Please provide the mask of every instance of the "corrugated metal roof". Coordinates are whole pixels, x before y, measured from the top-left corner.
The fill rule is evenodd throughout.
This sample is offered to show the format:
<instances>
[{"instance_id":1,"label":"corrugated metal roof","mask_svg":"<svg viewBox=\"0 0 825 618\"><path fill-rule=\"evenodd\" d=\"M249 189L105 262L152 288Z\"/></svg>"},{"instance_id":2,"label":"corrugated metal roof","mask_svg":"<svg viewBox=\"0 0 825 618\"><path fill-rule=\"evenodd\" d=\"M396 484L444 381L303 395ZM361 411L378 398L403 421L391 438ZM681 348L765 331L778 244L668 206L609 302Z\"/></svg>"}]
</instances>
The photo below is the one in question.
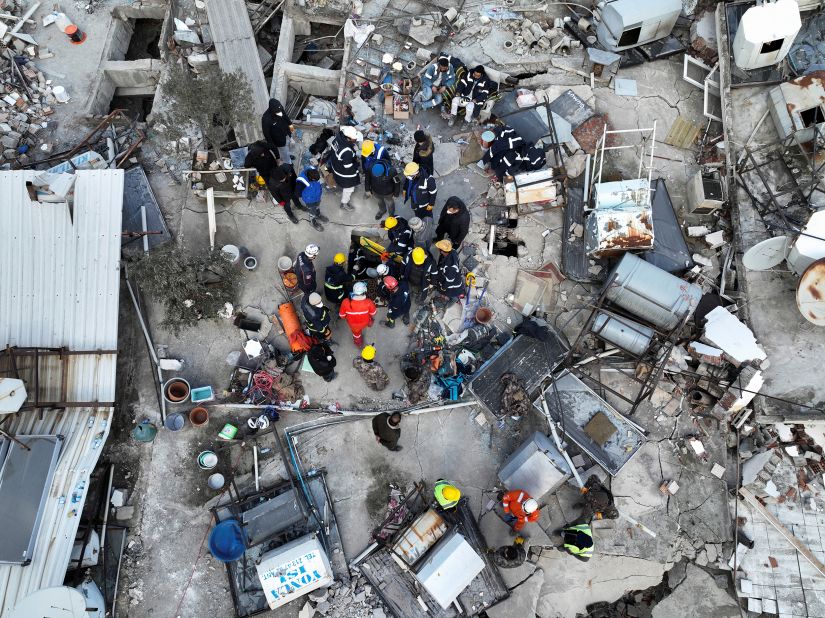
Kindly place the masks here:
<instances>
[{"instance_id":1,"label":"corrugated metal roof","mask_svg":"<svg viewBox=\"0 0 825 618\"><path fill-rule=\"evenodd\" d=\"M117 346L121 222L123 170L77 171L72 214L66 204L31 202L24 184L38 174L33 171L0 171L0 347L65 347L71 350L114 350ZM0 616L7 616L18 601L39 588L62 585L88 487L88 478L98 459L111 425L112 408L74 408L61 411L44 409L42 421L37 412L19 412L3 426L15 434L62 434L66 438L45 510L32 562L28 566L0 565ZM68 373L67 399L81 401L113 401L115 397L116 355L73 356ZM40 374L41 392L48 392L49 385L63 379L56 367ZM79 493L81 500L72 504L72 492Z\"/></svg>"},{"instance_id":2,"label":"corrugated metal roof","mask_svg":"<svg viewBox=\"0 0 825 618\"><path fill-rule=\"evenodd\" d=\"M249 18L247 7L243 0L208 0L207 5L207 13L220 68L224 72L240 71L245 75L251 89L255 113L258 118L267 110L269 96L253 31ZM261 128L257 119L252 123L236 127L235 130L239 145L246 145L263 138Z\"/></svg>"}]
</instances>

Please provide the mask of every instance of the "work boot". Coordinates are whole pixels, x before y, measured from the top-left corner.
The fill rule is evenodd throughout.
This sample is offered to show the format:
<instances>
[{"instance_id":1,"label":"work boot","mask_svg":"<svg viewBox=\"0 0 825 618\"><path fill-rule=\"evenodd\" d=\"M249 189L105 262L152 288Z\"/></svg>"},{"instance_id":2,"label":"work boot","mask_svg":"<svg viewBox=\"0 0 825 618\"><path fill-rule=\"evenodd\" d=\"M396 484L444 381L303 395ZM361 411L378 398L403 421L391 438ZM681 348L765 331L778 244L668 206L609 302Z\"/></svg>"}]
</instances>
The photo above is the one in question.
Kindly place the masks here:
<instances>
[{"instance_id":1,"label":"work boot","mask_svg":"<svg viewBox=\"0 0 825 618\"><path fill-rule=\"evenodd\" d=\"M398 445L395 446L395 447L388 449L391 451L398 452L396 451L400 451L404 448L402 446Z\"/></svg>"},{"instance_id":2,"label":"work boot","mask_svg":"<svg viewBox=\"0 0 825 618\"><path fill-rule=\"evenodd\" d=\"M298 224L299 222L298 218L293 214L291 213L287 214L287 215L290 221L294 224Z\"/></svg>"},{"instance_id":3,"label":"work boot","mask_svg":"<svg viewBox=\"0 0 825 618\"><path fill-rule=\"evenodd\" d=\"M347 203L346 204L342 203L340 206L341 209L350 212L354 211L354 207Z\"/></svg>"},{"instance_id":4,"label":"work boot","mask_svg":"<svg viewBox=\"0 0 825 618\"><path fill-rule=\"evenodd\" d=\"M312 218L310 221L311 224L316 231L323 232L324 229L320 222L319 222L317 218Z\"/></svg>"},{"instance_id":5,"label":"work boot","mask_svg":"<svg viewBox=\"0 0 825 618\"><path fill-rule=\"evenodd\" d=\"M451 115L450 114L448 121L448 126L450 127L454 126L455 122L455 117Z\"/></svg>"},{"instance_id":6,"label":"work boot","mask_svg":"<svg viewBox=\"0 0 825 618\"><path fill-rule=\"evenodd\" d=\"M406 314L402 317L402 321L404 325L409 325L410 321L409 315L407 314Z\"/></svg>"},{"instance_id":7,"label":"work boot","mask_svg":"<svg viewBox=\"0 0 825 618\"><path fill-rule=\"evenodd\" d=\"M322 214L319 214L317 217L320 221L324 223L328 223L329 221L328 217Z\"/></svg>"},{"instance_id":8,"label":"work boot","mask_svg":"<svg viewBox=\"0 0 825 618\"><path fill-rule=\"evenodd\" d=\"M381 324L391 329L394 328L394 320L392 319L389 319L381 321Z\"/></svg>"},{"instance_id":9,"label":"work boot","mask_svg":"<svg viewBox=\"0 0 825 618\"><path fill-rule=\"evenodd\" d=\"M377 213L374 218L376 221L382 219L386 213L386 211L381 211Z\"/></svg>"}]
</instances>

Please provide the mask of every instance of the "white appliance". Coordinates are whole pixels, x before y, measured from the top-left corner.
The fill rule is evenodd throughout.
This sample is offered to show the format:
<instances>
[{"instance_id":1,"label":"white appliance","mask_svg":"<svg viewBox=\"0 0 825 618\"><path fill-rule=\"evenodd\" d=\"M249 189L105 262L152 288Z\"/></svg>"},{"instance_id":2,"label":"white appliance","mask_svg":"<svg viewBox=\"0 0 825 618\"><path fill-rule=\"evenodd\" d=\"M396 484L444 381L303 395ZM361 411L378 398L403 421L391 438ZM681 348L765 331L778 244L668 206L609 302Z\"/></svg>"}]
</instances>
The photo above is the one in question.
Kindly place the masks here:
<instances>
[{"instance_id":1,"label":"white appliance","mask_svg":"<svg viewBox=\"0 0 825 618\"><path fill-rule=\"evenodd\" d=\"M458 596L485 567L485 563L463 536L456 532L430 552L422 565L416 573L416 577L421 584L443 609L448 609Z\"/></svg>"},{"instance_id":2,"label":"white appliance","mask_svg":"<svg viewBox=\"0 0 825 618\"><path fill-rule=\"evenodd\" d=\"M777 0L756 5L747 10L741 18L733 43L733 52L735 64L743 70L751 70L774 65L782 61L787 55L801 26L799 6L795 0Z\"/></svg>"},{"instance_id":3,"label":"white appliance","mask_svg":"<svg viewBox=\"0 0 825 618\"><path fill-rule=\"evenodd\" d=\"M602 9L601 20L596 27L596 34L599 41L608 51L616 52L652 42L670 35L673 28L682 10L682 0L609 0Z\"/></svg>"},{"instance_id":4,"label":"white appliance","mask_svg":"<svg viewBox=\"0 0 825 618\"><path fill-rule=\"evenodd\" d=\"M310 534L274 549L262 556L257 568L258 575L270 609L274 609L316 589L330 585L333 581L334 577L329 560L316 534Z\"/></svg>"}]
</instances>

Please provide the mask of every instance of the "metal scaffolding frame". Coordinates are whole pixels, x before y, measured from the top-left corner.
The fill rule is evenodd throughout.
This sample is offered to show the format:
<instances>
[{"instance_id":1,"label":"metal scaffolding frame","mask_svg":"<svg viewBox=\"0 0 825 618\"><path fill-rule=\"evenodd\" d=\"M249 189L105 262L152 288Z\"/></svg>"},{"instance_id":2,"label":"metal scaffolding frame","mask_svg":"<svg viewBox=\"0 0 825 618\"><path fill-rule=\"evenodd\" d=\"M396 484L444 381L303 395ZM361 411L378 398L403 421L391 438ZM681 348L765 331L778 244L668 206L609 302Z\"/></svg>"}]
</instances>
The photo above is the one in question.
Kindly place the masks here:
<instances>
[{"instance_id":1,"label":"metal scaffolding frame","mask_svg":"<svg viewBox=\"0 0 825 618\"><path fill-rule=\"evenodd\" d=\"M655 119L652 127L646 128L618 130L609 130L605 123L602 136L597 142L594 163L591 169L592 175L588 184L588 195L585 195L585 204L589 203L593 185L601 183L604 164L605 151L614 151L641 148L639 152L638 172L636 178L641 178L644 171L647 171L648 180L647 201L647 206L651 205L651 187L657 122ZM641 143L626 144L622 143L615 143L619 137L625 137L635 132L641 136ZM648 141L650 142L650 151L647 153ZM647 158L649 163L644 164Z\"/></svg>"}]
</instances>

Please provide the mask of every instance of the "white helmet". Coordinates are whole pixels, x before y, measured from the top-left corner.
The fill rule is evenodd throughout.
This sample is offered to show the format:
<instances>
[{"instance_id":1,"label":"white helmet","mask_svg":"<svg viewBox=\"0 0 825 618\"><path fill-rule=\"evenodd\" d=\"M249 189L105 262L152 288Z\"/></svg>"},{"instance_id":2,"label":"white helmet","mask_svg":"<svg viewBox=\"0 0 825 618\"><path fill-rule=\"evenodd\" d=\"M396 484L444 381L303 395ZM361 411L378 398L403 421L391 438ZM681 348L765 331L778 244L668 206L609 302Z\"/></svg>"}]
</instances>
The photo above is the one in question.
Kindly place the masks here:
<instances>
[{"instance_id":1,"label":"white helmet","mask_svg":"<svg viewBox=\"0 0 825 618\"><path fill-rule=\"evenodd\" d=\"M323 305L321 296L317 292L313 292L309 295L308 300L309 304L315 306L319 306Z\"/></svg>"},{"instance_id":2,"label":"white helmet","mask_svg":"<svg viewBox=\"0 0 825 618\"><path fill-rule=\"evenodd\" d=\"M357 281L353 286L353 294L358 295L365 295L367 291L367 284L362 281Z\"/></svg>"},{"instance_id":3,"label":"white helmet","mask_svg":"<svg viewBox=\"0 0 825 618\"><path fill-rule=\"evenodd\" d=\"M351 126L344 126L341 130L345 137L352 139L358 139L359 133L355 127Z\"/></svg>"},{"instance_id":4,"label":"white helmet","mask_svg":"<svg viewBox=\"0 0 825 618\"><path fill-rule=\"evenodd\" d=\"M525 513L529 514L535 512L538 508L538 504L536 500L532 498L529 498L523 502L522 507Z\"/></svg>"},{"instance_id":5,"label":"white helmet","mask_svg":"<svg viewBox=\"0 0 825 618\"><path fill-rule=\"evenodd\" d=\"M305 249L305 253L309 258L313 258L317 256L320 252L320 248L315 244L308 244Z\"/></svg>"},{"instance_id":6,"label":"white helmet","mask_svg":"<svg viewBox=\"0 0 825 618\"><path fill-rule=\"evenodd\" d=\"M379 264L376 268L376 271L379 276L384 276L388 274L389 272L389 267L387 264L381 263L383 264Z\"/></svg>"}]
</instances>

